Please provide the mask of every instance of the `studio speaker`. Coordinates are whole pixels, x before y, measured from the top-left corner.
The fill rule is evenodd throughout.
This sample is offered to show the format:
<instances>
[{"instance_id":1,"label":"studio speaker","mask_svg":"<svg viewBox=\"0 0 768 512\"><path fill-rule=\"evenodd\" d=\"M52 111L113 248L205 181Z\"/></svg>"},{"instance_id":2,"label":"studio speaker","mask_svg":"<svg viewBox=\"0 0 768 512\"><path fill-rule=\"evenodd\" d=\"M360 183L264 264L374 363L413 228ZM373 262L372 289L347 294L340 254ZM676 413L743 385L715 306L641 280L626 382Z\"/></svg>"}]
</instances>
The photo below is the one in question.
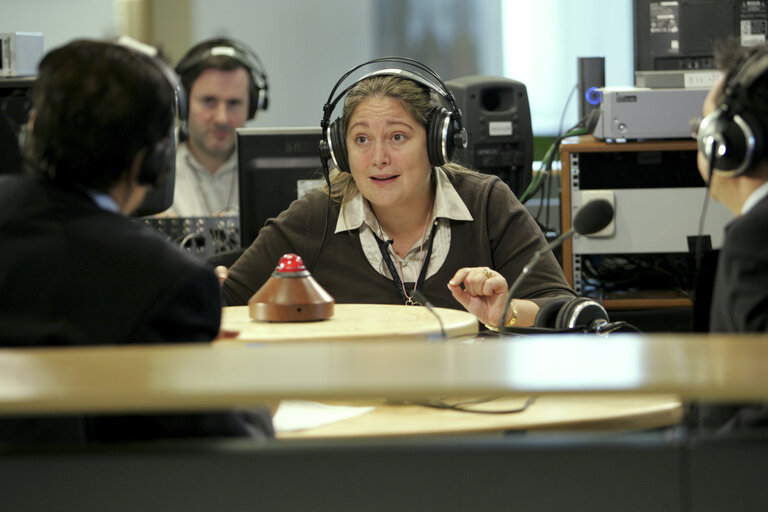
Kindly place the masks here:
<instances>
[{"instance_id":1,"label":"studio speaker","mask_svg":"<svg viewBox=\"0 0 768 512\"><path fill-rule=\"evenodd\" d=\"M447 87L455 94L456 103L461 111L468 138L468 146L464 149L457 148L453 161L482 172L499 176L517 196L521 195L531 181L533 153L533 140L530 109L526 86L520 82L502 77L472 75L454 79L446 82Z\"/></svg>"}]
</instances>

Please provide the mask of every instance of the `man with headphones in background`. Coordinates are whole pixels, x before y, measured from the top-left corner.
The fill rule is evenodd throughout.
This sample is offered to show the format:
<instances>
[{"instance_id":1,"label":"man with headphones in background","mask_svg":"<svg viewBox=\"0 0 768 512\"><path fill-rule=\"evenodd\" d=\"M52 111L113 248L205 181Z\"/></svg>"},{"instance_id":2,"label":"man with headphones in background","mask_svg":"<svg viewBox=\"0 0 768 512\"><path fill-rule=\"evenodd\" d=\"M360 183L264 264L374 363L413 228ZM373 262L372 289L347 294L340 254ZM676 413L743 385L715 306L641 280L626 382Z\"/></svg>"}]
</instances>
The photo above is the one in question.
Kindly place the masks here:
<instances>
[{"instance_id":1,"label":"man with headphones in background","mask_svg":"<svg viewBox=\"0 0 768 512\"><path fill-rule=\"evenodd\" d=\"M710 91L703 105L703 118L696 131L699 151L698 162L701 175L708 184L710 196L726 205L737 217L727 228L718 262L710 314L710 332L768 332L768 209L768 161L766 157L768 108L768 45L745 49L735 41L717 49L716 56L723 75Z\"/></svg>"},{"instance_id":2,"label":"man with headphones in background","mask_svg":"<svg viewBox=\"0 0 768 512\"><path fill-rule=\"evenodd\" d=\"M268 85L264 67L256 54L244 44L227 39L218 38L201 42L190 49L180 60L176 68L189 99L187 121L180 126L179 137L181 142L177 151L174 202L166 214L181 217L200 217L224 215L237 215L239 207L238 181L235 148L235 131L268 105Z\"/></svg>"},{"instance_id":3,"label":"man with headphones in background","mask_svg":"<svg viewBox=\"0 0 768 512\"><path fill-rule=\"evenodd\" d=\"M77 40L50 52L42 59L32 97L33 109L21 143L29 173L0 178L0 305L0 346L9 347L141 344L211 341L220 331L221 301L219 281L208 265L169 243L161 234L126 217L140 204L149 189L157 186L172 173L175 158L174 129L179 104L183 103L183 91L173 70L136 43ZM112 441L157 438L250 435L250 427L235 413L1 419L0 438L6 441ZM262 435L271 434L271 419L264 417Z\"/></svg>"}]
</instances>

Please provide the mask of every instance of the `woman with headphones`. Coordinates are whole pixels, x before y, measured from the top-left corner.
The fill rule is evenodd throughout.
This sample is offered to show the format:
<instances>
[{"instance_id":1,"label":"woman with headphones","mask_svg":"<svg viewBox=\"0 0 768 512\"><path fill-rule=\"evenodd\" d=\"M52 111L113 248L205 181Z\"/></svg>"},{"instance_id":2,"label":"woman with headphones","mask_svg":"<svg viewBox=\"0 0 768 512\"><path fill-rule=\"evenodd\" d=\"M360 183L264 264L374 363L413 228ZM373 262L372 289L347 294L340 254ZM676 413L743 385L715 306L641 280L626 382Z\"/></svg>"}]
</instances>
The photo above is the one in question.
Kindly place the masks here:
<instances>
[{"instance_id":1,"label":"woman with headphones","mask_svg":"<svg viewBox=\"0 0 768 512\"><path fill-rule=\"evenodd\" d=\"M350 71L335 86L324 109L321 155L329 186L296 201L278 217L268 221L253 244L231 268L223 290L228 305L243 304L263 285L284 253L295 253L310 262L314 278L340 303L375 303L416 304L415 289L436 306L469 310L488 326L496 327L503 311L509 281L517 277L536 250L547 245L544 237L521 203L498 177L474 172L449 161L454 148L466 144L466 136L454 98L438 75L419 62L401 58L385 58L361 64ZM574 296L554 256L549 252L530 273L506 318L506 325L532 326L540 304L555 296ZM366 65L396 63L398 67L368 73L334 97L342 82L353 72ZM332 110L344 98L341 117L330 123Z\"/></svg>"}]
</instances>

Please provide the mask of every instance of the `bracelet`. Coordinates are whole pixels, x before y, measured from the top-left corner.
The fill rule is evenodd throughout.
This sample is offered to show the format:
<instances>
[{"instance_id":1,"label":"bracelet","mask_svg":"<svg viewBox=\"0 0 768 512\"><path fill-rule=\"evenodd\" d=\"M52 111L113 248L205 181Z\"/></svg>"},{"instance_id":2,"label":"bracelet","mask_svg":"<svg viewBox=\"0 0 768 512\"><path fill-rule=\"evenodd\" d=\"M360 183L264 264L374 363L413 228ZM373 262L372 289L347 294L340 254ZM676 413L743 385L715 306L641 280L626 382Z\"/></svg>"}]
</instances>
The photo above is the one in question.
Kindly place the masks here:
<instances>
[{"instance_id":1,"label":"bracelet","mask_svg":"<svg viewBox=\"0 0 768 512\"><path fill-rule=\"evenodd\" d=\"M518 315L513 299L510 305L512 311L512 315L510 319L505 323L504 327L513 327L517 321ZM492 331L497 332L500 330L497 327L488 325L489 324L484 324L486 328Z\"/></svg>"}]
</instances>

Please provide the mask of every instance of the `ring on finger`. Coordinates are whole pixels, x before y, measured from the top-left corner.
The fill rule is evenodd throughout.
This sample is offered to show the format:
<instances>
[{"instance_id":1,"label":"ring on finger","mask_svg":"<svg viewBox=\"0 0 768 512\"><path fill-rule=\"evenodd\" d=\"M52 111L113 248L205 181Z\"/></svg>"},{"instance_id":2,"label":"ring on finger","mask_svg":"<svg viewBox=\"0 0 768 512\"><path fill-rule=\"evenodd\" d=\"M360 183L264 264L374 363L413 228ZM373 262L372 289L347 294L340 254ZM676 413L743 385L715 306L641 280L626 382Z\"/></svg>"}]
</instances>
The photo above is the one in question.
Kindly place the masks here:
<instances>
[{"instance_id":1,"label":"ring on finger","mask_svg":"<svg viewBox=\"0 0 768 512\"><path fill-rule=\"evenodd\" d=\"M492 278L493 276L493 271L492 271L488 268L484 268L482 271L487 278Z\"/></svg>"}]
</instances>

